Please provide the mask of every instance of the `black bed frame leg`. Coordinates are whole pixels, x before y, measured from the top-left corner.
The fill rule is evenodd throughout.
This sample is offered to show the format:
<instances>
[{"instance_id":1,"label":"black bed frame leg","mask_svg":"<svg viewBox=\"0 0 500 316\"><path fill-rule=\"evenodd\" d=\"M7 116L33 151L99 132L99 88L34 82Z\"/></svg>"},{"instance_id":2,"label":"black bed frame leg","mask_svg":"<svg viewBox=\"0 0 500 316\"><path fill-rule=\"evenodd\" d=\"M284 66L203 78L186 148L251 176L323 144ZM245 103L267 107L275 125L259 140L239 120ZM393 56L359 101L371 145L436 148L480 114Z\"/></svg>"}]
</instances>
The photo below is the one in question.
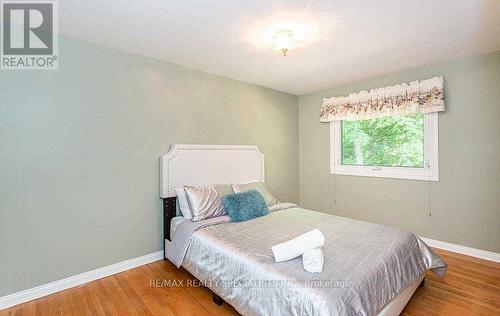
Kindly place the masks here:
<instances>
[{"instance_id":1,"label":"black bed frame leg","mask_svg":"<svg viewBox=\"0 0 500 316\"><path fill-rule=\"evenodd\" d=\"M221 306L223 303L224 302L222 298L214 293L213 294L213 301L217 306Z\"/></svg>"},{"instance_id":2,"label":"black bed frame leg","mask_svg":"<svg viewBox=\"0 0 500 316\"><path fill-rule=\"evenodd\" d=\"M419 286L421 288L425 286L425 276L423 280L422 278L421 284L420 282Z\"/></svg>"}]
</instances>

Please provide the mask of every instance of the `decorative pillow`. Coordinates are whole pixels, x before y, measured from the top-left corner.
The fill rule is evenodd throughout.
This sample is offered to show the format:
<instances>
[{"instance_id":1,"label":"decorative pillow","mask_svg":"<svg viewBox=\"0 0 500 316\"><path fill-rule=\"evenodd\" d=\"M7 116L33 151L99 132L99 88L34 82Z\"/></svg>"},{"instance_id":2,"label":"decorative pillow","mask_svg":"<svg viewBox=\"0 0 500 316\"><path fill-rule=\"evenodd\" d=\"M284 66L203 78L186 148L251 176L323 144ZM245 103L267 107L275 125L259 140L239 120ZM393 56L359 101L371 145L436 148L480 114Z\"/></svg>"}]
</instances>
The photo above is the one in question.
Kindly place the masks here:
<instances>
[{"instance_id":1,"label":"decorative pillow","mask_svg":"<svg viewBox=\"0 0 500 316\"><path fill-rule=\"evenodd\" d=\"M264 199L258 191L254 190L251 190L240 193L236 193L224 196L222 200L223 205L227 213L232 220L236 222L240 222L245 221L266 215L269 213L267 204Z\"/></svg>"},{"instance_id":2,"label":"decorative pillow","mask_svg":"<svg viewBox=\"0 0 500 316\"><path fill-rule=\"evenodd\" d=\"M185 190L183 189L185 188L176 188L175 190L177 197L177 204L184 218L188 219L192 219L192 214Z\"/></svg>"},{"instance_id":3,"label":"decorative pillow","mask_svg":"<svg viewBox=\"0 0 500 316\"><path fill-rule=\"evenodd\" d=\"M225 214L221 199L225 195L233 193L233 191L230 185L212 185L201 187L187 186L183 186L188 199L192 214L191 221L198 221L209 218L220 216Z\"/></svg>"},{"instance_id":4,"label":"decorative pillow","mask_svg":"<svg viewBox=\"0 0 500 316\"><path fill-rule=\"evenodd\" d=\"M259 182L255 181L257 182L252 182L244 184L233 184L232 187L235 193L246 192L244 191L254 190L258 191L264 199L268 207L274 206L275 205L279 203L278 199L271 194L263 182Z\"/></svg>"}]
</instances>

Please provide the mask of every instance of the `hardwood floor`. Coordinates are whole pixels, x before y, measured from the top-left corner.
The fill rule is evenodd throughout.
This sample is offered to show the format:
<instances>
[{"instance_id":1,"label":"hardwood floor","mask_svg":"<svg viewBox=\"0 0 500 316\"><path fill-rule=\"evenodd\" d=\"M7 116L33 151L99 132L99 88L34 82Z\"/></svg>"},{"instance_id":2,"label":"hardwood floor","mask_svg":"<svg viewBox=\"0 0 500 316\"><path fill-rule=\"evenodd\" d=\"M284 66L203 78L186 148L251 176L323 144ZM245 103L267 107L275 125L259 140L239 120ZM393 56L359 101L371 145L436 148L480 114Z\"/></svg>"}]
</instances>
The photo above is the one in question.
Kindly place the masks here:
<instances>
[{"instance_id":1,"label":"hardwood floor","mask_svg":"<svg viewBox=\"0 0 500 316\"><path fill-rule=\"evenodd\" d=\"M170 262L160 261L121 273L4 310L0 312L0 316L9 315L239 315L236 311L226 303L219 307L212 302L212 294L210 290L200 287L186 287L186 281L195 279L183 269L176 269ZM436 250L450 266L445 278L439 278L431 272L427 273L425 286L418 289L402 313L402 315L500 315L500 264L440 250ZM156 287L151 285L151 280L183 280L183 284L170 284L170 287Z\"/></svg>"},{"instance_id":2,"label":"hardwood floor","mask_svg":"<svg viewBox=\"0 0 500 316\"><path fill-rule=\"evenodd\" d=\"M412 298L403 311L401 315L500 315L500 263L492 262L441 250L435 250L449 265L447 273L444 278L439 278L431 272L427 272L426 277L426 283L424 287L417 290Z\"/></svg>"}]
</instances>

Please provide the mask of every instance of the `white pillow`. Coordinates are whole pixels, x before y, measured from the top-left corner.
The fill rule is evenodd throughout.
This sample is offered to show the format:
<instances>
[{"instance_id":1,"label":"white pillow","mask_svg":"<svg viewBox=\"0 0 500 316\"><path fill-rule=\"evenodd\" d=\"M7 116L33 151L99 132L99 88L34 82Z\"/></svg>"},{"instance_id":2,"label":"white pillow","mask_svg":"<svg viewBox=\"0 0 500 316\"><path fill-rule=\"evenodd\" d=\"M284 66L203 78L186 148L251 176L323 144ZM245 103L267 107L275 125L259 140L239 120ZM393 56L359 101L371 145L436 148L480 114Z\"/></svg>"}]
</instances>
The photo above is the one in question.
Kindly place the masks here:
<instances>
[{"instance_id":1,"label":"white pillow","mask_svg":"<svg viewBox=\"0 0 500 316\"><path fill-rule=\"evenodd\" d=\"M192 214L192 221L198 221L223 215L225 214L225 210L222 204L222 197L228 194L234 193L230 185L210 185L208 186L195 187L193 186L184 186L184 190L186 194Z\"/></svg>"},{"instance_id":2,"label":"white pillow","mask_svg":"<svg viewBox=\"0 0 500 316\"><path fill-rule=\"evenodd\" d=\"M278 199L272 195L263 182L255 181L243 184L232 184L232 188L235 193L246 192L244 191L254 190L258 191L262 196L268 207L271 207L280 203Z\"/></svg>"},{"instance_id":3,"label":"white pillow","mask_svg":"<svg viewBox=\"0 0 500 316\"><path fill-rule=\"evenodd\" d=\"M176 188L177 201L182 214L184 218L188 219L188 220L192 218L192 213L187 197L186 193L184 189L185 188Z\"/></svg>"}]
</instances>

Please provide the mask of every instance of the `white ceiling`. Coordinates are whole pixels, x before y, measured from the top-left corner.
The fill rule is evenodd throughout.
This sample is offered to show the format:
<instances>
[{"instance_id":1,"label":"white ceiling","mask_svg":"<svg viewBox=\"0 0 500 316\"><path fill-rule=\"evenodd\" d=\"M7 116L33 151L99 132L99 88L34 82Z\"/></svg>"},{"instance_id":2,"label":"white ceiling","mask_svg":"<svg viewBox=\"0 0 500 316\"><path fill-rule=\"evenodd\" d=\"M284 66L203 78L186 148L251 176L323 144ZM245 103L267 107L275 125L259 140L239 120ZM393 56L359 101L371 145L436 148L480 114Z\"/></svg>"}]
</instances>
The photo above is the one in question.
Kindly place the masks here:
<instances>
[{"instance_id":1,"label":"white ceiling","mask_svg":"<svg viewBox=\"0 0 500 316\"><path fill-rule=\"evenodd\" d=\"M284 0L280 1L206 0L148 0L60 0L60 31L63 35L151 57L239 80L299 95L350 82L427 64L500 50L500 0L346 0L302 1ZM270 49L263 39L281 24L307 35L298 48L285 57Z\"/></svg>"}]
</instances>

